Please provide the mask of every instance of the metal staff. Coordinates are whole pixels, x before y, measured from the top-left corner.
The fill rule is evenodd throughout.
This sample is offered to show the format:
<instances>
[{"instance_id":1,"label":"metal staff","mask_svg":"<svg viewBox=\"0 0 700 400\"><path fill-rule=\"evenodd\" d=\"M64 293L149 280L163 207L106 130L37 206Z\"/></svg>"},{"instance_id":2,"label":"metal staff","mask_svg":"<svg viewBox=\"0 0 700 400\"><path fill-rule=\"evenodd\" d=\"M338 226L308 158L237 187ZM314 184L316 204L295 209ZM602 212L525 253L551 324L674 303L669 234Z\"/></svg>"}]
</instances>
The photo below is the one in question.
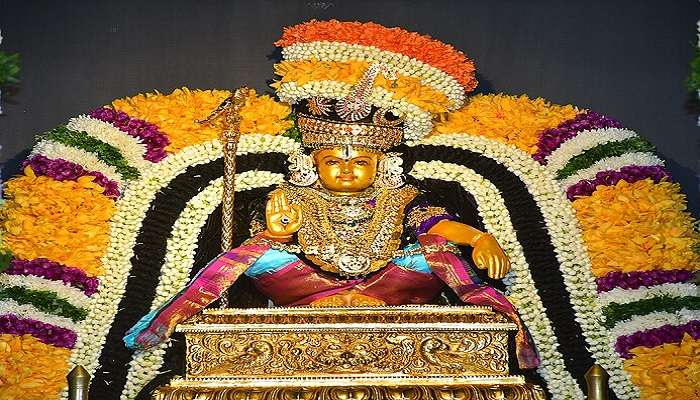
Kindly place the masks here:
<instances>
[{"instance_id":1,"label":"metal staff","mask_svg":"<svg viewBox=\"0 0 700 400\"><path fill-rule=\"evenodd\" d=\"M235 90L232 96L228 97L221 105L204 120L199 122L222 129L221 141L223 145L224 159L224 181L222 203L222 226L221 251L225 252L231 250L233 243L234 201L235 186L236 154L240 132L239 128L241 119L240 110L245 105L245 101L251 92L251 88L242 87ZM220 297L220 308L228 308L227 291Z\"/></svg>"}]
</instances>

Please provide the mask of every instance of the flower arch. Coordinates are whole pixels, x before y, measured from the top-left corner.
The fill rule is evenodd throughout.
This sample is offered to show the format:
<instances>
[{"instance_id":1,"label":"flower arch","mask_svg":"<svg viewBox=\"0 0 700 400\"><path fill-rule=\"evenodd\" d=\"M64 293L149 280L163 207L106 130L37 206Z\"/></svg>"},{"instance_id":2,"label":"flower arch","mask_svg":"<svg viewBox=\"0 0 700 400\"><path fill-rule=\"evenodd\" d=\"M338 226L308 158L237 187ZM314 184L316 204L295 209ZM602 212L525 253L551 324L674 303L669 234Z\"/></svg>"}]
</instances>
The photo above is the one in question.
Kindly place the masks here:
<instances>
[{"instance_id":1,"label":"flower arch","mask_svg":"<svg viewBox=\"0 0 700 400\"><path fill-rule=\"evenodd\" d=\"M686 377L700 357L700 297L692 279L700 264L697 252L700 238L685 207L685 199L648 143L613 119L571 106L553 105L542 99L502 95L476 95L437 124L431 137L405 146L411 176L457 183L476 198L483 224L498 238L513 261L514 271L506 281L509 296L520 310L545 361L539 371L554 398L582 398L580 376L581 360L596 360L610 372L612 386L619 398L645 398L666 390L680 397L699 390L698 385L681 388L668 387L663 375ZM196 91L183 88L166 95L156 92L120 99L45 134L25 163L25 173L8 181L2 210L3 246L13 258L0 275L0 351L6 352L0 394L22 398L58 398L71 365L81 363L96 375L92 391L108 397L136 398L150 379L163 373L174 350L164 346L138 356L112 357L121 325L141 312L124 300L140 294L139 283L153 289L142 306L147 309L188 281L190 274L206 261L203 242L220 204L221 148L216 130L198 125L230 92L224 91ZM269 97L254 95L246 101L237 185L243 203L283 179L286 154L297 148L289 108ZM683 353L682 362L665 363L659 375L646 373L652 360L670 358ZM146 261L150 243L157 243L159 256ZM533 226L527 235L542 238L541 242L528 242L523 226ZM561 345L575 339L583 345L573 350ZM106 392L111 371L122 370ZM563 312L572 323L563 324L559 319ZM48 368L56 374L35 374Z\"/></svg>"}]
</instances>

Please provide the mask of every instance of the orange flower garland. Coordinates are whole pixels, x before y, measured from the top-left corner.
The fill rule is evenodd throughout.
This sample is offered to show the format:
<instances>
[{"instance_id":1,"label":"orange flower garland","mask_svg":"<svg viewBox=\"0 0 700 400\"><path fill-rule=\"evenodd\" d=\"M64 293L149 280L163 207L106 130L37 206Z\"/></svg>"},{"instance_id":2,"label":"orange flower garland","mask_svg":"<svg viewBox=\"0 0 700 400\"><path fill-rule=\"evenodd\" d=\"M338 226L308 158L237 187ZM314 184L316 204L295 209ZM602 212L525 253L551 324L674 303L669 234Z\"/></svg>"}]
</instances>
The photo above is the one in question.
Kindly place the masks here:
<instances>
[{"instance_id":1,"label":"orange flower garland","mask_svg":"<svg viewBox=\"0 0 700 400\"><path fill-rule=\"evenodd\" d=\"M537 144L540 132L545 129L555 127L561 123L574 117L582 111L571 105L560 106L552 104L541 98L531 99L526 95L516 96L501 94L495 95L477 95L470 98L465 106L458 110L448 114L434 126L433 134L460 133L482 136L516 146L529 154L534 154L537 150Z\"/></svg>"},{"instance_id":2,"label":"orange flower garland","mask_svg":"<svg viewBox=\"0 0 700 400\"><path fill-rule=\"evenodd\" d=\"M171 143L166 149L169 153L175 153L189 146L218 138L221 133L217 128L196 122L205 119L232 93L225 90L193 90L183 87L167 95L158 92L142 94L128 98L113 100L112 105L116 110L126 112L130 117L142 119L157 125L168 137ZM260 133L277 134L282 133L292 126L292 121L285 120L292 110L288 105L278 102L267 95L259 96L255 95L248 99L241 111L241 133Z\"/></svg>"},{"instance_id":3,"label":"orange flower garland","mask_svg":"<svg viewBox=\"0 0 700 400\"><path fill-rule=\"evenodd\" d=\"M414 58L441 70L453 76L464 88L465 92L470 92L477 86L474 63L461 52L449 45L433 39L429 36L407 31L398 27L388 28L373 22L364 23L356 22L343 22L336 20L324 21L312 20L305 23L285 28L281 39L275 42L276 46L284 47L299 43L308 43L317 41L340 42L374 47L384 50L402 54Z\"/></svg>"},{"instance_id":4,"label":"orange flower garland","mask_svg":"<svg viewBox=\"0 0 700 400\"><path fill-rule=\"evenodd\" d=\"M652 348L638 347L632 350L634 357L624 362L625 368L630 374L633 382L641 388L641 398L648 400L685 399L700 399L700 364L696 361L700 360L700 341L692 339L686 332L680 344L666 344Z\"/></svg>"},{"instance_id":5,"label":"orange flower garland","mask_svg":"<svg viewBox=\"0 0 700 400\"><path fill-rule=\"evenodd\" d=\"M337 62L333 61L320 61L316 59L299 61L284 61L275 65L275 73L283 78L271 85L274 89L278 89L281 83L290 82L295 82L298 87L310 82L329 80L338 81L355 85L369 67L369 63L362 61ZM404 100L419 107L424 110L431 113L439 113L446 112L450 102L445 95L422 84L420 80L414 77L398 75L396 80L388 80L381 75L376 78L374 86L382 88L393 94L395 98Z\"/></svg>"},{"instance_id":6,"label":"orange flower garland","mask_svg":"<svg viewBox=\"0 0 700 400\"><path fill-rule=\"evenodd\" d=\"M230 91L218 90L192 90L184 88L174 90L169 96L158 92L142 94L127 98L114 100L111 105L117 110L125 112L132 118L139 118L157 125L168 137L172 143L165 149L169 152L177 152L185 147L220 137L220 131L210 126L203 125L197 122L206 118L214 110L230 95Z\"/></svg>"},{"instance_id":7,"label":"orange flower garland","mask_svg":"<svg viewBox=\"0 0 700 400\"><path fill-rule=\"evenodd\" d=\"M700 235L693 227L693 219L686 210L685 197L680 191L679 185L668 182L653 183L652 179L646 179L631 184L623 180L613 186L599 186L591 196L580 198L573 202L573 206L582 225L584 238L591 258L593 272L597 277L613 271L628 272L658 269L692 269L700 266L700 257L693 247L700 245Z\"/></svg>"},{"instance_id":8,"label":"orange flower garland","mask_svg":"<svg viewBox=\"0 0 700 400\"><path fill-rule=\"evenodd\" d=\"M30 335L16 336L3 333L0 337L0 400L13 400L17 399L28 400L42 400L56 398L65 385L65 373L68 369L67 359L70 353L69 349L55 347L41 342Z\"/></svg>"},{"instance_id":9,"label":"orange flower garland","mask_svg":"<svg viewBox=\"0 0 700 400\"><path fill-rule=\"evenodd\" d=\"M108 222L115 210L113 201L103 195L103 188L92 181L93 177L83 176L74 181L56 181L46 176L36 176L30 167L24 170L25 175L9 180L6 184L5 194L8 200L0 212L0 222L6 233L3 239L3 245L8 247L17 258L30 259L42 257L81 269L91 276L101 275L100 259L106 247L108 239Z\"/></svg>"},{"instance_id":10,"label":"orange flower garland","mask_svg":"<svg viewBox=\"0 0 700 400\"><path fill-rule=\"evenodd\" d=\"M283 133L293 126L293 121L287 118L291 112L291 107L287 104L278 102L268 95L257 96L253 90L240 111L241 120L239 129L242 134L256 133L279 134Z\"/></svg>"}]
</instances>

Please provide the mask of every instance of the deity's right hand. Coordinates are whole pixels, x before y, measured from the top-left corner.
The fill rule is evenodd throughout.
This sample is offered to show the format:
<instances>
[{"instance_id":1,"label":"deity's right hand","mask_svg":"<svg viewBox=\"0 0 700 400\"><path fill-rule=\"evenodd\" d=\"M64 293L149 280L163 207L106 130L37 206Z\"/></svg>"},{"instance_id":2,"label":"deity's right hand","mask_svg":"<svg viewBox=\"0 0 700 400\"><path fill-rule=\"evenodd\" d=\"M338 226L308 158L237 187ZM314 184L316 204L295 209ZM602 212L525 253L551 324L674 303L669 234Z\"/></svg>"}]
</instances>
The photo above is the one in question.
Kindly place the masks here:
<instances>
[{"instance_id":1,"label":"deity's right hand","mask_svg":"<svg viewBox=\"0 0 700 400\"><path fill-rule=\"evenodd\" d=\"M300 205L291 205L283 191L274 191L266 205L266 228L265 235L273 239L288 240L300 229L303 219Z\"/></svg>"}]
</instances>

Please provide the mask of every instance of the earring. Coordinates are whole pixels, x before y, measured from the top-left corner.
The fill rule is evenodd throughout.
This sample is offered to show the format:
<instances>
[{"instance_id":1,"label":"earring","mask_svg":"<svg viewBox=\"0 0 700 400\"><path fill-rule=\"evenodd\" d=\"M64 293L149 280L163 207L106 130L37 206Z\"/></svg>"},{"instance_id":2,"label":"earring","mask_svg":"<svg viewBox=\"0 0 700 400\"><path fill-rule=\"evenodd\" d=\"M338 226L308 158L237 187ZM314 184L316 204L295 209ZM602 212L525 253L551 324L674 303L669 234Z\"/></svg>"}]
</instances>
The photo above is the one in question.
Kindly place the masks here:
<instances>
[{"instance_id":1,"label":"earring","mask_svg":"<svg viewBox=\"0 0 700 400\"><path fill-rule=\"evenodd\" d=\"M290 183L297 186L310 186L318 180L318 176L311 156L298 151L289 155L288 161L290 162L289 169L290 173L289 180Z\"/></svg>"},{"instance_id":2,"label":"earring","mask_svg":"<svg viewBox=\"0 0 700 400\"><path fill-rule=\"evenodd\" d=\"M403 171L402 164L404 163L400 153L386 153L378 164L377 174L374 185L383 188L392 189L400 187L404 184Z\"/></svg>"}]
</instances>

